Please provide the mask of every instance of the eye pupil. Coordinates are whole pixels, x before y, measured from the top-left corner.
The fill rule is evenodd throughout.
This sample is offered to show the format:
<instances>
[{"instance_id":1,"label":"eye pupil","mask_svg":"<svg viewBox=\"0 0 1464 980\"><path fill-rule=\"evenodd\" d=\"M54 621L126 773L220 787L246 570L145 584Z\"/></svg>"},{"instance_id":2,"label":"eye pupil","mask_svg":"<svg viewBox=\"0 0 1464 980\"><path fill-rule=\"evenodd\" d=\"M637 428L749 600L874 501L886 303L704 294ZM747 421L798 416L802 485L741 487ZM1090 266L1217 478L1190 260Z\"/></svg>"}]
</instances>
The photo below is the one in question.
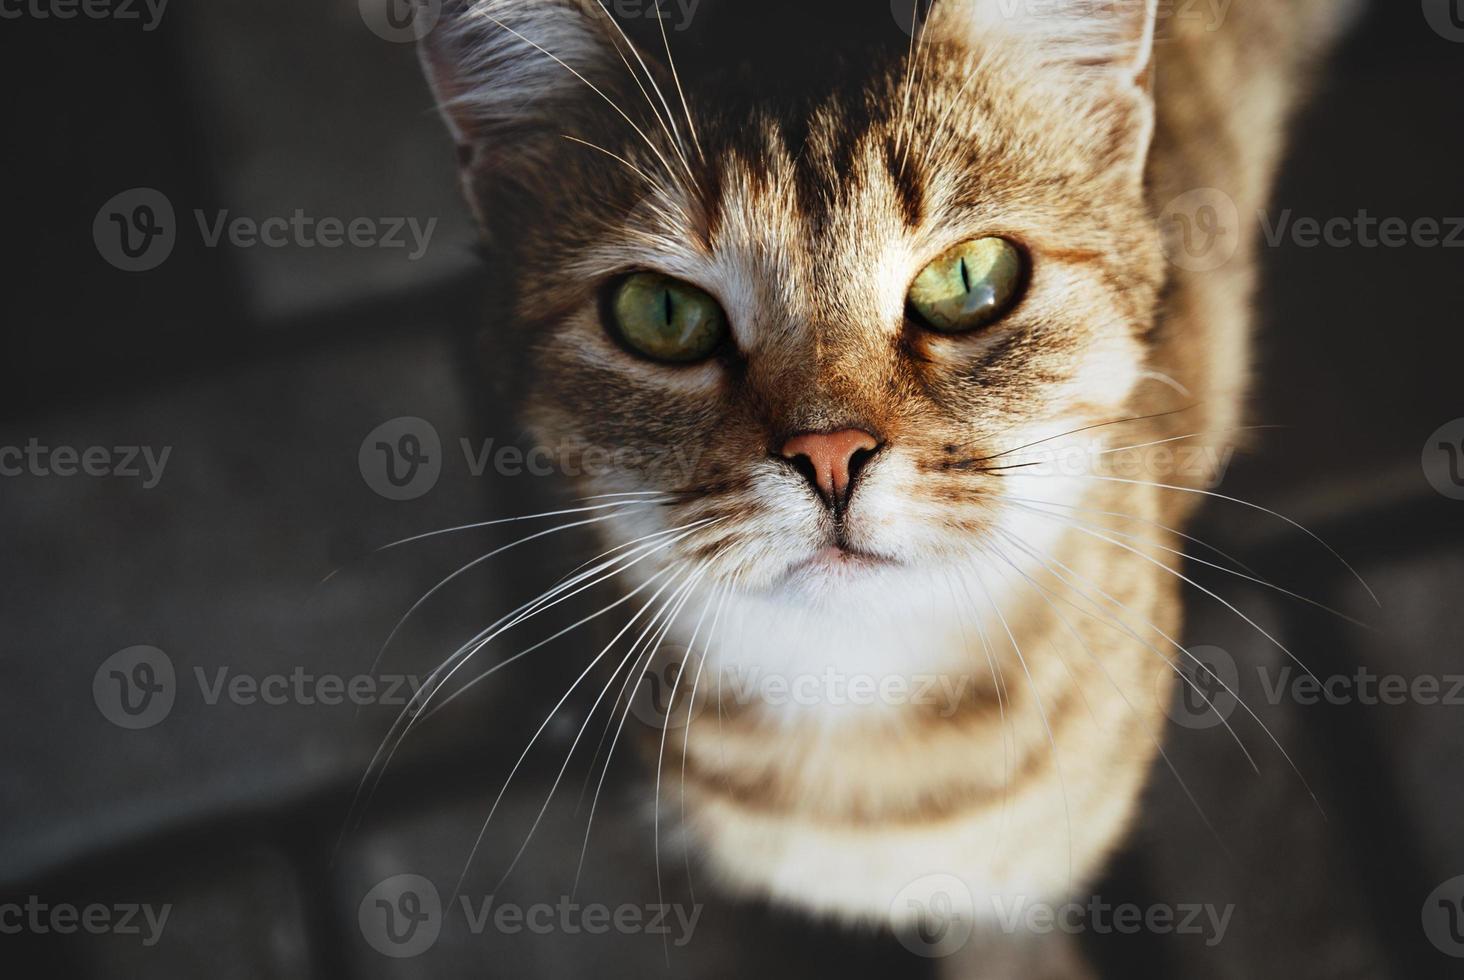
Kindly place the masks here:
<instances>
[{"instance_id":1,"label":"eye pupil","mask_svg":"<svg viewBox=\"0 0 1464 980\"><path fill-rule=\"evenodd\" d=\"M674 362L691 362L710 357L728 333L725 316L718 302L706 292L688 283L656 273L640 272L622 278L609 296L606 327L617 339L634 352L655 360Z\"/></svg>"},{"instance_id":2,"label":"eye pupil","mask_svg":"<svg viewBox=\"0 0 1464 980\"><path fill-rule=\"evenodd\" d=\"M911 285L907 304L913 319L930 329L944 333L960 333L990 324L1008 313L1017 303L1026 276L1025 257L1015 245L1000 237L987 237L967 241L952 248L925 267Z\"/></svg>"}]
</instances>

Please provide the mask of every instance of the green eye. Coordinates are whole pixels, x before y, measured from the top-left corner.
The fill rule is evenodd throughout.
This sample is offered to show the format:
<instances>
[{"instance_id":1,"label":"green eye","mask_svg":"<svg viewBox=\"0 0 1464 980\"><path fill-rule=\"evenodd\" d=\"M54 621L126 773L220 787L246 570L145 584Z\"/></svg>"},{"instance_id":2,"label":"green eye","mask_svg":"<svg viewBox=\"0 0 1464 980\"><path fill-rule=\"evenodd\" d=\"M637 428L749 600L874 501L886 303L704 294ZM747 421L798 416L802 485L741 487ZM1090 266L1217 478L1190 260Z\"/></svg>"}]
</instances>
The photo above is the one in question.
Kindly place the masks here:
<instances>
[{"instance_id":1,"label":"green eye","mask_svg":"<svg viewBox=\"0 0 1464 980\"><path fill-rule=\"evenodd\" d=\"M951 248L921 271L912 284L908 296L909 308L923 324L936 331L951 333L967 331L992 323L1007 313L1019 295L1025 276L1025 258L1016 246L1002 238L988 237L969 241Z\"/></svg>"},{"instance_id":2,"label":"green eye","mask_svg":"<svg viewBox=\"0 0 1464 980\"><path fill-rule=\"evenodd\" d=\"M625 343L636 351L653 359L675 362L689 362L704 359L712 354L727 334L726 319L720 305L707 293L687 283L656 273L643 272L630 275L617 287L611 302L611 312L616 330Z\"/></svg>"}]
</instances>

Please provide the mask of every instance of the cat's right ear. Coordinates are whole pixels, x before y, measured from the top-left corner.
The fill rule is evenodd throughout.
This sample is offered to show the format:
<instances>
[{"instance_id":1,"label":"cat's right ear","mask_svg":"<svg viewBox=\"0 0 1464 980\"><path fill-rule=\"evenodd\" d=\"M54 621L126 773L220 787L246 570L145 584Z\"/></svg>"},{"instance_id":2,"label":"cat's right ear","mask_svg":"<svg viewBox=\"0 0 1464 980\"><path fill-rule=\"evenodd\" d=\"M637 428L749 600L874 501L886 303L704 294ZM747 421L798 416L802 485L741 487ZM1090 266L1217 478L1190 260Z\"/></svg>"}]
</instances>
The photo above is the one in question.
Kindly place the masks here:
<instances>
[{"instance_id":1,"label":"cat's right ear","mask_svg":"<svg viewBox=\"0 0 1464 980\"><path fill-rule=\"evenodd\" d=\"M597 0L445 0L439 21L419 45L420 57L441 112L457 145L461 181L476 216L482 222L485 196L506 186L530 184L568 132L574 133L576 121L593 118L592 113L610 111L604 101L617 99L614 87L625 69L612 16Z\"/></svg>"}]
</instances>

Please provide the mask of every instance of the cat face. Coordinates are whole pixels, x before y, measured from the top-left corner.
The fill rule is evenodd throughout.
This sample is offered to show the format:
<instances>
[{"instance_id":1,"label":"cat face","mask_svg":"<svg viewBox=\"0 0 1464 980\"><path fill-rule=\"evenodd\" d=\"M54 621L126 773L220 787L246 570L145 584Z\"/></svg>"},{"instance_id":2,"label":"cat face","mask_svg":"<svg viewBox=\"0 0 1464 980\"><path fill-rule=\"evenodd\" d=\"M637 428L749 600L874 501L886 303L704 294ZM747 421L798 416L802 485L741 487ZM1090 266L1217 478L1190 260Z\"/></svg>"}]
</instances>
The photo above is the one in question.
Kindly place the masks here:
<instances>
[{"instance_id":1,"label":"cat face","mask_svg":"<svg viewBox=\"0 0 1464 980\"><path fill-rule=\"evenodd\" d=\"M1147 60L1147 17L1108 12L1100 21L1018 24L989 19L984 1L939 6L916 45L871 46L792 98L749 99L747 77L697 66L681 75L636 50L595 3L481 3L452 9L427 59L463 152L465 185L500 263L511 322L498 327L529 422L547 445L591 447L620 462L579 478L581 492L626 504L603 524L615 545L648 549L637 574L696 576L704 589L734 584L743 602L821 611L840 624L872 602L913 612L948 599L940 577L1044 548L1052 525L1025 518L1016 501L1077 502L1092 484L1082 474L1031 465L1038 447L1050 454L1128 416L1144 367L1161 263L1141 181L1153 116L1142 77ZM987 312L966 329L933 311L919 284L961 292L996 254Z\"/></svg>"}]
</instances>

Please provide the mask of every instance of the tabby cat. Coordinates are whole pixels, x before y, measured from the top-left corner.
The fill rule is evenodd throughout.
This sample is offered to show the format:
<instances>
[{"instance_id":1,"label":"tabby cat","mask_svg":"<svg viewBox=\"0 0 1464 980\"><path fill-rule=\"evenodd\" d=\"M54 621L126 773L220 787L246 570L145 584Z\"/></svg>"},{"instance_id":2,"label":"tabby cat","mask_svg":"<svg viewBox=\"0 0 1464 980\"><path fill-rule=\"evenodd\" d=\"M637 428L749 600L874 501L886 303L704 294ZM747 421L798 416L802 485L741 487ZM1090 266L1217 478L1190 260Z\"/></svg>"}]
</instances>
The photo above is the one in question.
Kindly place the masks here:
<instances>
[{"instance_id":1,"label":"tabby cat","mask_svg":"<svg viewBox=\"0 0 1464 980\"><path fill-rule=\"evenodd\" d=\"M1153 0L938 0L909 27L876 0L881 30L840 31L861 4L813 4L799 16L725 3L699 34L627 29L595 0L450 1L423 47L425 65L458 148L463 184L502 285L492 341L525 417L544 444L598 446L626 463L577 477L621 572L646 658L682 657L676 696L689 720L648 739L663 802L705 867L728 889L852 921L907 925L940 896L988 923L1003 900L1062 901L1083 891L1122 838L1161 743L1164 707L1187 653L1180 645L1180 532L1213 475L1165 464L1183 448L1222 455L1237 439L1247 375L1255 243L1249 219L1265 204L1288 112L1309 66L1343 21L1334 0L1233 0L1195 18ZM1226 261L1193 260L1198 226Z\"/></svg>"}]
</instances>

